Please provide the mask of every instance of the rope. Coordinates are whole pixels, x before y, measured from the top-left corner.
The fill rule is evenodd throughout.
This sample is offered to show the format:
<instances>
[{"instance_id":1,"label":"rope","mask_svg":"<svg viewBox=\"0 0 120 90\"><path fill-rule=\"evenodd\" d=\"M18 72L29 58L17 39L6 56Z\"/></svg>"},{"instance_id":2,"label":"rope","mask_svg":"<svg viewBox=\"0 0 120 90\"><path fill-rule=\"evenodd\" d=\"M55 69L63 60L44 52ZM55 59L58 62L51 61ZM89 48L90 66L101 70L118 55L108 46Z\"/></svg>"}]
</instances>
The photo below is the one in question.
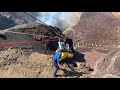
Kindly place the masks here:
<instances>
[{"instance_id":1,"label":"rope","mask_svg":"<svg viewBox=\"0 0 120 90\"><path fill-rule=\"evenodd\" d=\"M19 32L8 31L6 30L5 32L18 34L28 35L37 36L45 37L54 38L58 38L60 37L55 37L42 35L34 34L25 33Z\"/></svg>"},{"instance_id":2,"label":"rope","mask_svg":"<svg viewBox=\"0 0 120 90\"><path fill-rule=\"evenodd\" d=\"M22 13L24 13L35 19L45 25L47 26L49 26L40 20L29 14L25 12ZM47 27L55 31L59 36L64 37L56 31L51 27Z\"/></svg>"},{"instance_id":3,"label":"rope","mask_svg":"<svg viewBox=\"0 0 120 90\"><path fill-rule=\"evenodd\" d=\"M41 41L37 41L27 42L16 42L12 43L0 44L0 46L6 47L7 46L21 45L27 44L31 44L43 42L55 41L59 41L57 40L45 40Z\"/></svg>"},{"instance_id":4,"label":"rope","mask_svg":"<svg viewBox=\"0 0 120 90\"><path fill-rule=\"evenodd\" d=\"M25 12L22 13L24 13L35 19L45 25L48 25L46 24L40 20L29 14Z\"/></svg>"},{"instance_id":5,"label":"rope","mask_svg":"<svg viewBox=\"0 0 120 90\"><path fill-rule=\"evenodd\" d=\"M30 44L44 42L55 41L59 41L59 39L63 40L62 39L64 40L64 38L54 37L41 35L34 34L24 33L18 32L8 31L4 31L6 32L18 34L20 34L27 35L25 34L29 35L33 35L45 37L56 38L56 39L59 38L58 40L45 40L39 41L27 42L16 42L12 43L0 44L0 46L4 46L3 47L7 46L11 46L25 44Z\"/></svg>"},{"instance_id":6,"label":"rope","mask_svg":"<svg viewBox=\"0 0 120 90\"><path fill-rule=\"evenodd\" d=\"M10 46L24 44L30 44L44 42L55 41L59 41L57 40L42 40L44 41L40 41L26 42L18 42L12 43L0 44L0 46ZM28 35L37 36L46 37L53 38L57 38L61 39L63 38L57 37L48 36L42 35L32 34L19 32L10 31L4 30L5 31L1 30L4 32L12 33L19 34ZM43 24L47 26L49 26L38 19L29 14L25 12L24 13L39 21ZM53 31L53 28L52 27L48 27L51 28ZM63 35L61 35L57 32L61 37Z\"/></svg>"}]
</instances>

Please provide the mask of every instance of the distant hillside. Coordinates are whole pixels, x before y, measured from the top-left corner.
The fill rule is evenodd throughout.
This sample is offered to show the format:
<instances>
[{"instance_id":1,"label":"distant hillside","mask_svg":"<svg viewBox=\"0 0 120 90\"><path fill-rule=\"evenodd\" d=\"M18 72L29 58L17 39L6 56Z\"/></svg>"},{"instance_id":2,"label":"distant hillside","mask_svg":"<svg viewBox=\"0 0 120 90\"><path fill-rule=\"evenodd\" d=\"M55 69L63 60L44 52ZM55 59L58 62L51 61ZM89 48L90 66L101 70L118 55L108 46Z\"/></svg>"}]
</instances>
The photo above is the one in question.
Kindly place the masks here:
<instances>
[{"instance_id":1,"label":"distant hillside","mask_svg":"<svg viewBox=\"0 0 120 90\"><path fill-rule=\"evenodd\" d=\"M116 48L120 43L119 44L120 40L120 19L117 18L113 13L109 12L84 12L81 16L79 21L76 25L64 32L67 36L73 38L75 48L80 51L82 50L81 48L91 49L95 48L93 49L109 50L112 48Z\"/></svg>"},{"instance_id":2,"label":"distant hillside","mask_svg":"<svg viewBox=\"0 0 120 90\"><path fill-rule=\"evenodd\" d=\"M27 23L33 22L37 21L33 18L32 18L29 16L22 12L0 12L0 29L3 29L1 30L5 29L13 27L13 26ZM26 12L29 14L35 17L37 17L37 14L39 13L33 12Z\"/></svg>"}]
</instances>

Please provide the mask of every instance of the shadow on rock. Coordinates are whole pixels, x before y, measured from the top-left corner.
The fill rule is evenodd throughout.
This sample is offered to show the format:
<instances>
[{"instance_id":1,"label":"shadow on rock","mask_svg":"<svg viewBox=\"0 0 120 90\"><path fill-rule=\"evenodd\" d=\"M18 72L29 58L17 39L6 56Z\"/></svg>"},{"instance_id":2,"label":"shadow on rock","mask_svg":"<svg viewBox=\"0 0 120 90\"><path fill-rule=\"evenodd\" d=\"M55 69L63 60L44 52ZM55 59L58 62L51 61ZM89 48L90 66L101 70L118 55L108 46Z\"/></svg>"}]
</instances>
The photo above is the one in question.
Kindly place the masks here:
<instances>
[{"instance_id":1,"label":"shadow on rock","mask_svg":"<svg viewBox=\"0 0 120 90\"><path fill-rule=\"evenodd\" d=\"M75 51L75 53L73 59L74 62L85 62L85 57L84 59L85 55L79 52Z\"/></svg>"},{"instance_id":2,"label":"shadow on rock","mask_svg":"<svg viewBox=\"0 0 120 90\"><path fill-rule=\"evenodd\" d=\"M79 52L75 51L75 53L73 57L74 58L69 59L71 58L66 58L64 61L63 59L64 63L74 64L72 63L79 62L85 62L84 54L82 54Z\"/></svg>"},{"instance_id":3,"label":"shadow on rock","mask_svg":"<svg viewBox=\"0 0 120 90\"><path fill-rule=\"evenodd\" d=\"M7 37L4 35L0 35L0 38L4 39L2 40L7 40Z\"/></svg>"},{"instance_id":4,"label":"shadow on rock","mask_svg":"<svg viewBox=\"0 0 120 90\"><path fill-rule=\"evenodd\" d=\"M70 59L71 58L64 59L66 60L61 61L62 64L66 63L69 68L73 71L75 71L75 69L77 66L76 62L85 62L84 56L85 55L80 53L76 51L75 52L74 57Z\"/></svg>"},{"instance_id":5,"label":"shadow on rock","mask_svg":"<svg viewBox=\"0 0 120 90\"><path fill-rule=\"evenodd\" d=\"M64 70L64 75L65 77L72 76L80 77L81 76L86 73L82 72L78 72L72 71Z\"/></svg>"}]
</instances>

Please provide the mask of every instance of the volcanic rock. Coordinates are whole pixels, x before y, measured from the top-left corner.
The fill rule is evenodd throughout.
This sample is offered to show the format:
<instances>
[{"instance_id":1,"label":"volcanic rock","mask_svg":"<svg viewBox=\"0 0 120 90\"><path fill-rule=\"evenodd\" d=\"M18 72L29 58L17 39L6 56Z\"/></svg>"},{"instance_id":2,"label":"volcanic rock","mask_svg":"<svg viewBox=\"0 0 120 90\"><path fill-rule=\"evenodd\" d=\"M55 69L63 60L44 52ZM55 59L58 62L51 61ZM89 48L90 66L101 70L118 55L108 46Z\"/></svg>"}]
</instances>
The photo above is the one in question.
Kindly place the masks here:
<instances>
[{"instance_id":1,"label":"volcanic rock","mask_svg":"<svg viewBox=\"0 0 120 90\"><path fill-rule=\"evenodd\" d=\"M120 56L120 51L118 50L116 51L115 51L104 57L97 61L96 65L95 65L93 74L103 75L107 74L111 74L115 75L120 76L120 62L119 64Z\"/></svg>"}]
</instances>

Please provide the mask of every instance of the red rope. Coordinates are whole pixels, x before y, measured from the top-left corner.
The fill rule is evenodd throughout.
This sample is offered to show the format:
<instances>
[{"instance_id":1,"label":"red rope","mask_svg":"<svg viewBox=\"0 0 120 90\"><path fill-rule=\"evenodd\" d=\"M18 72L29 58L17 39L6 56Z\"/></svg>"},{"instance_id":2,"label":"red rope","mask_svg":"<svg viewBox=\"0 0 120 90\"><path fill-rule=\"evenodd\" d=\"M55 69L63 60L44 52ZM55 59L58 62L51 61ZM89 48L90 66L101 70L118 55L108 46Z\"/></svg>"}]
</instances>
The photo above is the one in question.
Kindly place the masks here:
<instances>
[{"instance_id":1,"label":"red rope","mask_svg":"<svg viewBox=\"0 0 120 90\"><path fill-rule=\"evenodd\" d=\"M0 46L5 46L3 47L8 46L21 45L26 44L30 44L43 42L55 41L59 41L57 40L45 40L41 41L37 41L27 42L18 42L12 43L0 44Z\"/></svg>"}]
</instances>

